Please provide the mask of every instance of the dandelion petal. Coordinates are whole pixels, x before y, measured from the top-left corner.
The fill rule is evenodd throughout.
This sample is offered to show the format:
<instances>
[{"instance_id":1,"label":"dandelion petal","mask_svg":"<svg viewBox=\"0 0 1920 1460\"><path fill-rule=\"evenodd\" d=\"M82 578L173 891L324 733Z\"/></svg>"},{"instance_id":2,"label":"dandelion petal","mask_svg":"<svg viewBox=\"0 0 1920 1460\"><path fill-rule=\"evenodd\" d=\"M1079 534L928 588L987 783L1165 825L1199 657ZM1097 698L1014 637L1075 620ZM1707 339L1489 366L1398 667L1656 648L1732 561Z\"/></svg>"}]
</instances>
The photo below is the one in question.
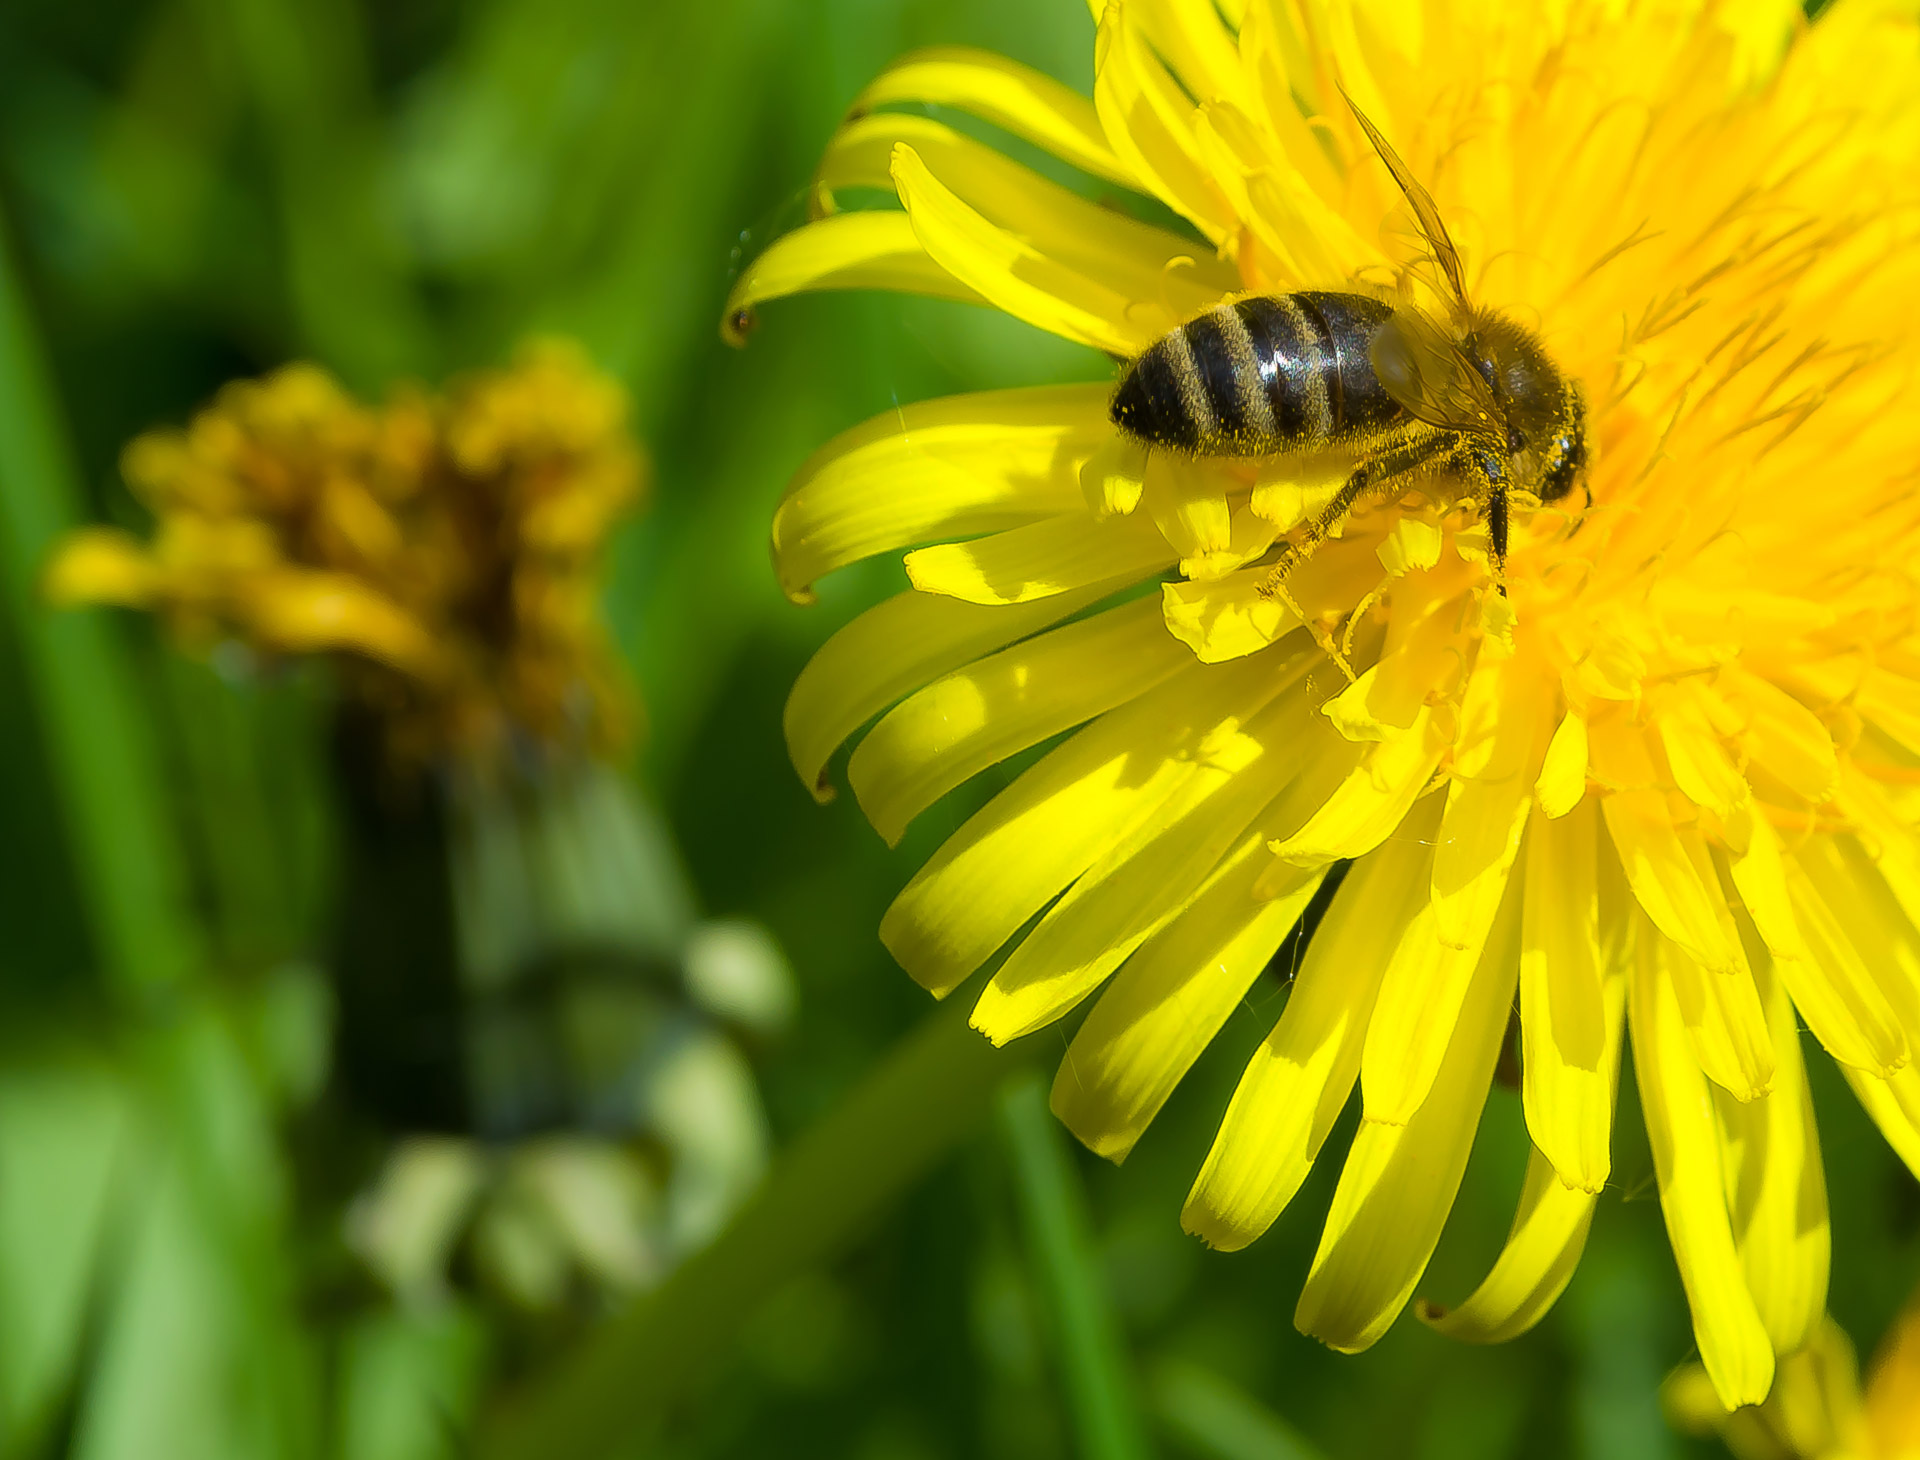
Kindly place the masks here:
<instances>
[{"instance_id":1,"label":"dandelion petal","mask_svg":"<svg viewBox=\"0 0 1920 1460\"><path fill-rule=\"evenodd\" d=\"M1707 1371L1725 1409L1762 1402L1771 1386L1775 1358L1768 1334L1747 1286L1728 1211L1722 1176L1721 1144L1704 1078L1690 1048L1674 993L1651 943L1658 933L1642 924L1631 987L1630 1005L1636 1075L1654 1159L1663 1215L1692 1312L1694 1333Z\"/></svg>"},{"instance_id":2,"label":"dandelion petal","mask_svg":"<svg viewBox=\"0 0 1920 1460\"><path fill-rule=\"evenodd\" d=\"M1812 1105L1800 1052L1797 1023L1783 987L1763 971L1760 976L1777 1055L1775 1083L1767 1096L1744 1104L1717 1090L1714 1107L1721 1129L1728 1207L1747 1285L1776 1353L1787 1354L1803 1346L1825 1309L1830 1249L1826 1192Z\"/></svg>"},{"instance_id":3,"label":"dandelion petal","mask_svg":"<svg viewBox=\"0 0 1920 1460\"><path fill-rule=\"evenodd\" d=\"M1489 1274L1464 1302L1448 1309L1422 1300L1415 1308L1420 1319L1449 1337L1480 1344L1504 1342L1529 1330L1546 1314L1570 1280L1583 1249L1596 1200L1595 1192L1570 1188L1559 1179L1553 1163L1537 1148L1532 1149L1519 1205L1506 1243Z\"/></svg>"},{"instance_id":4,"label":"dandelion petal","mask_svg":"<svg viewBox=\"0 0 1920 1460\"><path fill-rule=\"evenodd\" d=\"M1429 1097L1403 1126L1364 1120L1346 1160L1321 1240L1295 1312L1296 1327L1336 1349L1351 1352L1369 1347L1383 1335L1406 1303L1431 1257L1464 1171L1507 1023L1514 989L1516 919L1508 917L1477 966Z\"/></svg>"},{"instance_id":5,"label":"dandelion petal","mask_svg":"<svg viewBox=\"0 0 1920 1460\"><path fill-rule=\"evenodd\" d=\"M1366 1026L1374 1005L1381 970L1413 917L1401 893L1406 878L1427 872L1431 851L1414 840L1392 842L1354 865L1311 943L1286 1007L1271 1034L1250 1061L1186 1203L1182 1225L1214 1247L1230 1251L1245 1247L1271 1225L1299 1188L1358 1077Z\"/></svg>"},{"instance_id":6,"label":"dandelion petal","mask_svg":"<svg viewBox=\"0 0 1920 1460\"><path fill-rule=\"evenodd\" d=\"M1257 843L1230 865L1192 905L1145 944L1123 966L1076 1033L1059 1068L1051 1093L1054 1112L1089 1148L1113 1160L1123 1160L1201 1051L1210 1043L1321 884L1324 873L1297 869L1292 885L1277 898L1255 900L1251 883L1265 869L1264 844Z\"/></svg>"}]
</instances>

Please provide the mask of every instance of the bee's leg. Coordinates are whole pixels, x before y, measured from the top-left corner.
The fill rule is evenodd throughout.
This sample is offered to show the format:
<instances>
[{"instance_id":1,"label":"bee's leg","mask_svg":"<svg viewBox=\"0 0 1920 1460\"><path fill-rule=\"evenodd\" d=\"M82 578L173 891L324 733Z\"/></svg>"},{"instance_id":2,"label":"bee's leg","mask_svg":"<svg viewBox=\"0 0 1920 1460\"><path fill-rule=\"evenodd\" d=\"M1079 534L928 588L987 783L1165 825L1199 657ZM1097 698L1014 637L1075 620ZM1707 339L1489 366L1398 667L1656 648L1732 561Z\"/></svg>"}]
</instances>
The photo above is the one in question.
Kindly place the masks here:
<instances>
[{"instance_id":1,"label":"bee's leg","mask_svg":"<svg viewBox=\"0 0 1920 1460\"><path fill-rule=\"evenodd\" d=\"M1385 580L1363 598L1347 616L1340 642L1342 656L1350 656L1354 637L1366 614L1384 597L1390 580Z\"/></svg>"},{"instance_id":2,"label":"bee's leg","mask_svg":"<svg viewBox=\"0 0 1920 1460\"><path fill-rule=\"evenodd\" d=\"M1351 681L1356 677L1346 657L1329 633L1310 620L1285 587L1288 576L1309 558L1350 513L1363 496L1386 483L1447 456L1459 449L1460 438L1455 434L1435 432L1391 445L1358 465L1322 509L1307 525L1303 538L1284 547L1259 587L1260 596L1278 599L1307 626L1319 645Z\"/></svg>"},{"instance_id":3,"label":"bee's leg","mask_svg":"<svg viewBox=\"0 0 1920 1460\"><path fill-rule=\"evenodd\" d=\"M1358 679L1348 661L1325 628L1316 621L1309 619L1304 610L1285 586L1284 574L1271 574L1258 586L1261 596L1276 599L1304 625L1320 647L1344 674L1350 683Z\"/></svg>"},{"instance_id":4,"label":"bee's leg","mask_svg":"<svg viewBox=\"0 0 1920 1460\"><path fill-rule=\"evenodd\" d=\"M1350 683L1358 679L1348 659L1327 628L1315 618L1310 618L1286 586L1287 577L1311 552L1325 536L1324 532L1312 538L1310 545L1287 549L1258 586L1261 597L1276 599L1304 625L1326 655L1342 672Z\"/></svg>"},{"instance_id":5,"label":"bee's leg","mask_svg":"<svg viewBox=\"0 0 1920 1460\"><path fill-rule=\"evenodd\" d=\"M1505 567L1509 538L1509 504L1508 491L1504 482L1495 482L1491 488L1487 507L1491 553L1491 564L1497 591L1501 597L1507 596Z\"/></svg>"},{"instance_id":6,"label":"bee's leg","mask_svg":"<svg viewBox=\"0 0 1920 1460\"><path fill-rule=\"evenodd\" d=\"M1464 446L1457 456L1463 472L1471 478L1476 478L1485 507L1489 544L1489 561L1496 590L1503 599L1507 596L1505 566L1510 540L1510 502L1507 463L1483 444L1473 443Z\"/></svg>"},{"instance_id":7,"label":"bee's leg","mask_svg":"<svg viewBox=\"0 0 1920 1460\"><path fill-rule=\"evenodd\" d=\"M1263 593L1271 593L1285 577L1306 560L1344 520L1363 496L1388 482L1458 452L1461 439L1454 433L1433 432L1393 444L1359 464L1316 516L1307 525L1304 536L1284 549L1262 586Z\"/></svg>"}]
</instances>

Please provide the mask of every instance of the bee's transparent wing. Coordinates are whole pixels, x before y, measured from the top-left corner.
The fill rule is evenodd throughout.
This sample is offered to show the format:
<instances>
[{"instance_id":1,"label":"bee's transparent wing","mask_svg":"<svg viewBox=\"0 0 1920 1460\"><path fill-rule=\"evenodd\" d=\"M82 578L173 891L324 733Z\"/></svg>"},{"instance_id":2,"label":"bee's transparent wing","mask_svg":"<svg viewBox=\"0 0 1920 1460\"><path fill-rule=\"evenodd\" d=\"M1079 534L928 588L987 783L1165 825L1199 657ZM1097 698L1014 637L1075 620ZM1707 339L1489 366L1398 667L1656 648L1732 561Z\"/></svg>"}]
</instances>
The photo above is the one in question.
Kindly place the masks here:
<instances>
[{"instance_id":1,"label":"bee's transparent wing","mask_svg":"<svg viewBox=\"0 0 1920 1460\"><path fill-rule=\"evenodd\" d=\"M1416 419L1450 430L1499 435L1500 414L1489 386L1439 323L1410 309L1400 309L1376 332L1370 350L1370 361L1383 388Z\"/></svg>"},{"instance_id":2,"label":"bee's transparent wing","mask_svg":"<svg viewBox=\"0 0 1920 1460\"><path fill-rule=\"evenodd\" d=\"M1411 205L1419 225L1448 280L1459 306L1464 310L1470 310L1462 262L1433 198L1426 188L1419 183L1379 130L1343 91L1343 95L1372 146L1385 164Z\"/></svg>"}]
</instances>

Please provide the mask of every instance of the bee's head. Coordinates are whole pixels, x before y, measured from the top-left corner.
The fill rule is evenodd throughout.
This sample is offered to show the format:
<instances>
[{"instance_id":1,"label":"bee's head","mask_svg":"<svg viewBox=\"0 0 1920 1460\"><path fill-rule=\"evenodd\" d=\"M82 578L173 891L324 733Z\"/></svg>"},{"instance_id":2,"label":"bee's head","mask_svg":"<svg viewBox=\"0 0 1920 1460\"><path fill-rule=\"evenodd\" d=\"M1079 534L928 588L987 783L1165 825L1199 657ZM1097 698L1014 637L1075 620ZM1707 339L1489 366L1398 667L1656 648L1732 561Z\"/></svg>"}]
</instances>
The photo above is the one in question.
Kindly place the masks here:
<instances>
[{"instance_id":1,"label":"bee's head","mask_svg":"<svg viewBox=\"0 0 1920 1460\"><path fill-rule=\"evenodd\" d=\"M1474 332L1475 360L1506 415L1508 443L1517 484L1546 503L1560 500L1585 483L1588 460L1585 402L1579 387L1562 373L1537 338L1512 321L1496 317L1487 320Z\"/></svg>"},{"instance_id":2,"label":"bee's head","mask_svg":"<svg viewBox=\"0 0 1920 1460\"><path fill-rule=\"evenodd\" d=\"M1589 458L1584 397L1576 384L1565 381L1562 413L1557 426L1548 437L1540 454L1540 471L1536 494L1543 503L1551 503L1569 496L1576 487L1585 490Z\"/></svg>"}]
</instances>

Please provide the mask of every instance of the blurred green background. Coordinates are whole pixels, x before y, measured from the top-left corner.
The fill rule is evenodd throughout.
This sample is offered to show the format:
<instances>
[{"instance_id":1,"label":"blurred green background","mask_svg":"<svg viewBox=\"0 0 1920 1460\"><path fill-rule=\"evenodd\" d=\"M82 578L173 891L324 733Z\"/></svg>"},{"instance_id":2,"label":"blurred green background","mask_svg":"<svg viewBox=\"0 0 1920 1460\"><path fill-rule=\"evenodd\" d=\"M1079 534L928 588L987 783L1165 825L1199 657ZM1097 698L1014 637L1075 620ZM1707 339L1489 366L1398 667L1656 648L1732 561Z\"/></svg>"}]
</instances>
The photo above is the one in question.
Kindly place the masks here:
<instances>
[{"instance_id":1,"label":"blurred green background","mask_svg":"<svg viewBox=\"0 0 1920 1460\"><path fill-rule=\"evenodd\" d=\"M858 608L904 585L897 564L871 563L826 582L814 608L785 604L767 566L766 525L786 477L829 435L903 402L966 389L1109 376L1108 362L994 314L936 302L837 294L772 305L746 352L725 349L715 327L732 270L802 216L812 163L856 91L893 57L923 44L979 44L1090 88L1093 26L1076 0L0 0L0 812L0 1456L416 1458L450 1454L921 1457L1652 1456L1708 1453L1666 1432L1656 1388L1692 1343L1627 1077L1613 1180L1573 1287L1538 1332L1493 1351L1451 1345L1406 1317L1373 1352L1342 1358L1295 1334L1289 1318L1338 1166L1330 1159L1271 1234L1245 1254L1213 1255L1179 1232L1178 1210L1241 1066L1285 1000L1284 969L1264 980L1123 1169L1096 1162L1036 1115L1031 1077L1065 1046L1058 1029L993 1062L934 1030L958 1076L924 1075L890 1114L928 1131L924 1177L869 1127L831 1126L812 1178L818 1242L787 1250L748 1229L648 1320L646 1296L543 1324L459 1285L434 1302L398 1304L358 1271L341 1229L365 1153L340 1155L328 1067L333 914L354 853L328 751L325 675L176 652L144 618L45 611L34 589L49 541L81 519L144 526L115 465L132 434L185 419L226 380L312 357L373 400L392 382L500 362L529 333L568 332L627 384L656 475L651 508L618 539L606 610L644 698L647 729L630 774L670 829L700 911L764 923L794 969L798 1013L781 1038L750 1044L777 1154L838 1109L929 1010L874 937L881 910L915 867L1008 773L983 776L887 851L848 797L817 807L789 770L779 732L782 700L809 652ZM1834 1312L1867 1349L1920 1275L1920 1197L1817 1050L1810 1050L1835 1216ZM1456 1213L1422 1292L1457 1300L1499 1249L1525 1160L1517 1097L1497 1088ZM863 1213L831 1174L877 1172ZM686 1351L651 1388L631 1370L681 1346Z\"/></svg>"}]
</instances>

